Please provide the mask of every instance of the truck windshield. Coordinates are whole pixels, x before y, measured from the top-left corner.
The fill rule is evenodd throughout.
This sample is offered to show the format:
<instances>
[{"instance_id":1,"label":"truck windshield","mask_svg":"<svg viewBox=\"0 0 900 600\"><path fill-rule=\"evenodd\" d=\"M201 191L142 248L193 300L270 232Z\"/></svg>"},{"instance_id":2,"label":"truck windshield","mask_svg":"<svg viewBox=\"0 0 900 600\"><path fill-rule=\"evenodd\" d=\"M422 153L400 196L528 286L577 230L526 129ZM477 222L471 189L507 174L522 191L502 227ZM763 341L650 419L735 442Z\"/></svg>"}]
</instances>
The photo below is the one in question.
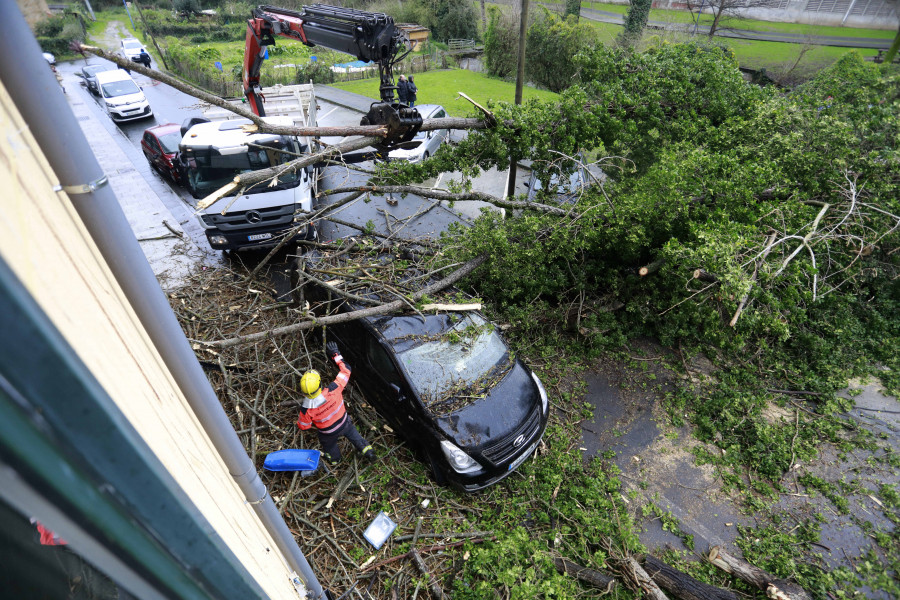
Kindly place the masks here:
<instances>
[{"instance_id":1,"label":"truck windshield","mask_svg":"<svg viewBox=\"0 0 900 600\"><path fill-rule=\"evenodd\" d=\"M248 172L267 168L288 162L295 157L278 151L274 148L249 147L247 151L235 154L221 155L213 151L193 151L188 160L188 174L191 186L198 195L204 195L212 192L232 181L235 176ZM295 173L288 172L280 176L275 186L264 183L250 189L245 190L245 194L261 193L278 189L296 188L300 181L302 170ZM282 142L281 146L292 152L296 152L295 145L288 142Z\"/></svg>"},{"instance_id":2,"label":"truck windshield","mask_svg":"<svg viewBox=\"0 0 900 600\"><path fill-rule=\"evenodd\" d=\"M493 379L505 373L511 362L506 345L493 328L479 315L474 313L463 316L449 329L435 339L431 336L420 344L397 355L404 366L413 386L426 406L444 413L448 403L454 408L459 408L452 399L457 396L464 395L471 399L485 388L490 387Z\"/></svg>"}]
</instances>

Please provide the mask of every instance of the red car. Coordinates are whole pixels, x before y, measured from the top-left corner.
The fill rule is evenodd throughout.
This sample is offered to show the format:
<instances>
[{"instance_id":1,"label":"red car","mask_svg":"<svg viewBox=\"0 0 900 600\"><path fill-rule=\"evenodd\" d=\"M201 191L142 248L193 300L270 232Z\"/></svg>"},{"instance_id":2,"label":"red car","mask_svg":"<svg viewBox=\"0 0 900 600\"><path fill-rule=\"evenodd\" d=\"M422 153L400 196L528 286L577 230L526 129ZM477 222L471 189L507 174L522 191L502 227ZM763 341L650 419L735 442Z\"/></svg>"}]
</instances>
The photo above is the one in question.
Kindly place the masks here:
<instances>
[{"instance_id":1,"label":"red car","mask_svg":"<svg viewBox=\"0 0 900 600\"><path fill-rule=\"evenodd\" d=\"M178 167L177 156L182 135L178 124L169 123L146 129L143 135L141 143L142 151L153 168L177 184L183 184L182 173Z\"/></svg>"}]
</instances>

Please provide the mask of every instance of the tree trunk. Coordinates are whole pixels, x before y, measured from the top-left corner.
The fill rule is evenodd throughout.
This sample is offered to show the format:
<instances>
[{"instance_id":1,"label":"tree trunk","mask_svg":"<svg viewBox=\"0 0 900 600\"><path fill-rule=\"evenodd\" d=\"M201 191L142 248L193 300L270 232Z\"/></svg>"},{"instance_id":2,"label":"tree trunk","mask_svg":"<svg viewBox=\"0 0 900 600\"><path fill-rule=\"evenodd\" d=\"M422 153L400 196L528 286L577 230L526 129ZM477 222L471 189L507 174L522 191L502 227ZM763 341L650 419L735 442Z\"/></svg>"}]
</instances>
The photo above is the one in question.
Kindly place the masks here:
<instances>
[{"instance_id":1,"label":"tree trunk","mask_svg":"<svg viewBox=\"0 0 900 600\"><path fill-rule=\"evenodd\" d=\"M482 36L487 31L486 10L486 5L485 0L480 0L481 15L482 25Z\"/></svg>"},{"instance_id":2,"label":"tree trunk","mask_svg":"<svg viewBox=\"0 0 900 600\"><path fill-rule=\"evenodd\" d=\"M768 597L774 600L811 600L811 596L800 586L788 580L779 579L765 571L749 563L728 554L719 546L715 546L709 551L708 560L716 566L765 592Z\"/></svg>"},{"instance_id":3,"label":"tree trunk","mask_svg":"<svg viewBox=\"0 0 900 600\"><path fill-rule=\"evenodd\" d=\"M617 581L613 578L599 571L581 566L573 562L566 559L557 557L553 559L554 564L557 570L561 573L572 576L581 581L599 588L604 588L607 592L617 585Z\"/></svg>"},{"instance_id":4,"label":"tree trunk","mask_svg":"<svg viewBox=\"0 0 900 600\"><path fill-rule=\"evenodd\" d=\"M669 600L665 594L649 575L633 557L628 557L622 564L625 571L634 584L651 600Z\"/></svg>"},{"instance_id":5,"label":"tree trunk","mask_svg":"<svg viewBox=\"0 0 900 600\"><path fill-rule=\"evenodd\" d=\"M888 50L884 57L884 61L888 64L892 63L897 54L900 49L900 29L894 39L892 44Z\"/></svg>"},{"instance_id":6,"label":"tree trunk","mask_svg":"<svg viewBox=\"0 0 900 600\"><path fill-rule=\"evenodd\" d=\"M644 560L644 568L656 583L672 596L681 600L738 600L739 598L734 592L701 582L661 561L652 556L647 555Z\"/></svg>"},{"instance_id":7,"label":"tree trunk","mask_svg":"<svg viewBox=\"0 0 900 600\"><path fill-rule=\"evenodd\" d=\"M714 19L709 31L708 36L710 39L714 36L715 32L718 28L718 25L724 9L721 5L713 7L714 13Z\"/></svg>"}]
</instances>

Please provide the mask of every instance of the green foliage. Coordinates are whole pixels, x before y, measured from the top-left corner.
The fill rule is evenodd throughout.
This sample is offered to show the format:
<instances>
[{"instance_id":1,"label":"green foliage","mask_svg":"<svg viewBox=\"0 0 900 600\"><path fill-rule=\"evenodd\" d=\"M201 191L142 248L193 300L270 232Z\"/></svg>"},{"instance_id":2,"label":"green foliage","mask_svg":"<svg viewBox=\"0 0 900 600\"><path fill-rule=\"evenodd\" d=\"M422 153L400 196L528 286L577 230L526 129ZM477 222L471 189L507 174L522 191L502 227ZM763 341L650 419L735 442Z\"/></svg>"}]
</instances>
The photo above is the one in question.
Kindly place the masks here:
<instances>
[{"instance_id":1,"label":"green foliage","mask_svg":"<svg viewBox=\"0 0 900 600\"><path fill-rule=\"evenodd\" d=\"M173 9L177 12L181 14L199 13L201 11L199 0L173 0Z\"/></svg>"},{"instance_id":2,"label":"green foliage","mask_svg":"<svg viewBox=\"0 0 900 600\"><path fill-rule=\"evenodd\" d=\"M487 30L484 37L484 64L489 75L504 78L515 76L517 67L518 33L518 24L508 12L502 11L495 6L489 6L488 11L489 16Z\"/></svg>"},{"instance_id":3,"label":"green foliage","mask_svg":"<svg viewBox=\"0 0 900 600\"><path fill-rule=\"evenodd\" d=\"M745 83L732 56L718 48L707 48L690 44L666 44L643 53L631 53L618 48L594 47L575 57L584 90L592 100L591 115L596 120L595 131L610 152L628 159L641 171L657 160L657 153L670 143L683 140L699 141L706 132L746 112L752 103L760 100L763 92Z\"/></svg>"},{"instance_id":4,"label":"green foliage","mask_svg":"<svg viewBox=\"0 0 900 600\"><path fill-rule=\"evenodd\" d=\"M471 555L456 580L453 597L473 600L493 596L493 591L501 587L508 589L510 598L572 598L578 594L578 585L573 578L558 574L551 561L551 553L566 556L579 563L598 569L608 568L607 559L642 550L626 507L619 493L620 485L615 467L607 467L597 462L585 468L579 454L568 450L575 441L569 428L549 426L544 438L547 449L541 456L522 465L506 485L493 488L483 502L491 508L482 517L481 527L494 529L498 535L497 541L467 548Z\"/></svg>"},{"instance_id":5,"label":"green foliage","mask_svg":"<svg viewBox=\"0 0 900 600\"><path fill-rule=\"evenodd\" d=\"M511 158L534 160L539 175L544 163L579 153L624 156L601 163L608 178L603 188L584 189L571 218L532 210L504 218L487 212L471 227L449 232L466 246L466 256L490 255L472 283L479 295L492 299L507 321L527 336L552 335L556 343L578 345L586 355L630 336L647 335L720 358L716 384L679 392L670 399L673 414L687 415L700 438L719 447L701 458L749 473L754 482L732 477L729 482L763 505L776 491L767 481L778 481L794 461L812 459L821 440L837 440L850 424L836 416L850 405L831 396L850 376L873 372L879 362L890 369L877 374L894 390L900 368L900 296L897 216L900 212L898 77L850 55L795 94L745 85L731 58L718 49L665 45L642 55L598 47L579 55L584 86L569 88L556 103L527 102L517 109L500 103L490 106L501 124L493 130L478 132L419 166L388 164L378 175L393 182L436 176L440 170L455 170L471 176L491 167L504 168ZM810 390L824 394L813 417L792 407L773 410L770 388ZM564 339L574 306L578 308L578 340ZM652 276L636 277L637 268L658 261L661 266ZM693 279L695 268L715 275L713 282Z\"/></svg>"},{"instance_id":6,"label":"green foliage","mask_svg":"<svg viewBox=\"0 0 900 600\"><path fill-rule=\"evenodd\" d=\"M528 80L555 92L560 92L573 84L578 69L571 58L592 46L594 38L593 28L587 23L579 24L577 18L569 16L563 20L541 6L541 16L534 21L528 30L526 50L526 75Z\"/></svg>"},{"instance_id":7,"label":"green foliage","mask_svg":"<svg viewBox=\"0 0 900 600\"><path fill-rule=\"evenodd\" d=\"M159 10L143 9L143 27L158 36L171 36L196 43L243 40L246 32L246 20L249 16L249 11L243 13L239 16L228 13L214 16L198 15L190 13L173 15L172 10Z\"/></svg>"},{"instance_id":8,"label":"green foliage","mask_svg":"<svg viewBox=\"0 0 900 600\"><path fill-rule=\"evenodd\" d=\"M34 29L35 36L42 50L53 54L58 57L72 53L69 47L73 40L85 41L85 32L77 14L67 13L63 15L48 17L35 24Z\"/></svg>"},{"instance_id":9,"label":"green foliage","mask_svg":"<svg viewBox=\"0 0 900 600\"><path fill-rule=\"evenodd\" d=\"M424 4L428 9L421 24L429 28L434 39L441 41L446 41L452 39L478 39L478 17L473 3L462 0L424 0Z\"/></svg>"},{"instance_id":10,"label":"green foliage","mask_svg":"<svg viewBox=\"0 0 900 600\"><path fill-rule=\"evenodd\" d=\"M619 43L625 46L632 46L639 41L648 20L652 3L652 0L631 0L628 10L624 19L624 28L618 39Z\"/></svg>"},{"instance_id":11,"label":"green foliage","mask_svg":"<svg viewBox=\"0 0 900 600\"><path fill-rule=\"evenodd\" d=\"M577 22L580 17L581 4L581 0L566 0L565 5L565 11L564 16L567 17L570 15L574 17Z\"/></svg>"}]
</instances>

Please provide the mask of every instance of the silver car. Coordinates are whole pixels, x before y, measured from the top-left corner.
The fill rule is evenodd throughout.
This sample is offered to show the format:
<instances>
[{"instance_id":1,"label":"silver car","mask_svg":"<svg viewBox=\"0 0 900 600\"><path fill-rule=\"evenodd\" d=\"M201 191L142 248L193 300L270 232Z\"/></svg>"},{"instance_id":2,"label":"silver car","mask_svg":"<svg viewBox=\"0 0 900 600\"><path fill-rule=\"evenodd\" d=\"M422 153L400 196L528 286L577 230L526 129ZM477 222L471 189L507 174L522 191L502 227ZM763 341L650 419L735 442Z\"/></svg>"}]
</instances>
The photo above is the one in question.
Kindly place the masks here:
<instances>
[{"instance_id":1,"label":"silver car","mask_svg":"<svg viewBox=\"0 0 900 600\"><path fill-rule=\"evenodd\" d=\"M76 75L84 80L88 90L92 93L96 95L100 93L96 77L97 73L110 70L114 70L118 67L115 64L107 62L97 64L90 64L82 67L81 70L76 72Z\"/></svg>"},{"instance_id":2,"label":"silver car","mask_svg":"<svg viewBox=\"0 0 900 600\"><path fill-rule=\"evenodd\" d=\"M414 163L419 162L433 155L445 141L449 140L449 130L445 129L418 133L412 141L404 143L402 148L391 151L388 156L393 160L407 160ZM444 108L440 105L424 104L415 107L424 119L444 118L448 116Z\"/></svg>"}]
</instances>

